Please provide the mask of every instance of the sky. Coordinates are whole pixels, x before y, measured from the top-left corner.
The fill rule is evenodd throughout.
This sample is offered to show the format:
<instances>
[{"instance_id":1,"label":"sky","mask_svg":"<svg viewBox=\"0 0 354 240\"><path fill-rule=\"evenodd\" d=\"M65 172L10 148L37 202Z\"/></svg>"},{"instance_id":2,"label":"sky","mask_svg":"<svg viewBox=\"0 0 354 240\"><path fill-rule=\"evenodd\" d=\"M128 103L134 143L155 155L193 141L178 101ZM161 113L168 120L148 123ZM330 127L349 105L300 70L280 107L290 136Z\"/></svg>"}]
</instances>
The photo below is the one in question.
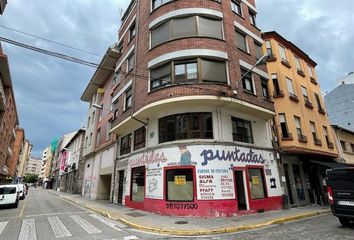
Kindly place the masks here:
<instances>
[{"instance_id":1,"label":"sky","mask_svg":"<svg viewBox=\"0 0 354 240\"><path fill-rule=\"evenodd\" d=\"M2 43L4 52L8 55L20 124L25 130L26 137L34 145L33 156L41 156L43 149L50 144L51 140L78 129L86 124L88 105L80 100L82 94L95 69L85 66L76 64L44 55L4 43ZM99 63L101 58L95 55L103 56L108 47L117 42L117 31L120 25L120 13L129 4L129 0L62 0L58 1L38 0L11 0L6 7L4 14L0 18L0 36L49 50L62 53L92 62ZM263 31L276 31L299 47L318 63L317 73L323 93L332 90L337 84L338 80L354 70L354 33L353 28L354 16L351 12L354 8L354 1L350 0L333 1L325 0L256 0L258 13L257 20L258 27ZM5 26L55 41L96 54L88 54L8 30L1 26Z\"/></svg>"}]
</instances>

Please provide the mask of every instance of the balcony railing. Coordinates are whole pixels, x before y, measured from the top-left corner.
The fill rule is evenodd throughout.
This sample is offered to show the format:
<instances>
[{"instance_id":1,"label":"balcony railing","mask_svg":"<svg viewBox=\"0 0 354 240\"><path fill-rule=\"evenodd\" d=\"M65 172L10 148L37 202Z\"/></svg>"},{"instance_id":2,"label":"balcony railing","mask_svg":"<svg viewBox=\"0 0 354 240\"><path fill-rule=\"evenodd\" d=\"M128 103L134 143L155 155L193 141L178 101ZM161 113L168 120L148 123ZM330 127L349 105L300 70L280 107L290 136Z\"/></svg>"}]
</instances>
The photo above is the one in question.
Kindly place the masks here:
<instances>
[{"instance_id":1,"label":"balcony railing","mask_svg":"<svg viewBox=\"0 0 354 240\"><path fill-rule=\"evenodd\" d=\"M316 137L314 140L314 144L318 146L322 146L322 141Z\"/></svg>"},{"instance_id":2,"label":"balcony railing","mask_svg":"<svg viewBox=\"0 0 354 240\"><path fill-rule=\"evenodd\" d=\"M324 115L326 114L325 110L323 108L319 108L318 111L320 113Z\"/></svg>"},{"instance_id":3,"label":"balcony railing","mask_svg":"<svg viewBox=\"0 0 354 240\"><path fill-rule=\"evenodd\" d=\"M327 144L328 148L333 149L334 147L334 143L330 142L327 142Z\"/></svg>"},{"instance_id":4,"label":"balcony railing","mask_svg":"<svg viewBox=\"0 0 354 240\"><path fill-rule=\"evenodd\" d=\"M293 138L292 133L288 132L286 134L282 134L281 136L283 141L288 141L293 140Z\"/></svg>"},{"instance_id":5,"label":"balcony railing","mask_svg":"<svg viewBox=\"0 0 354 240\"><path fill-rule=\"evenodd\" d=\"M310 77L310 81L314 84L317 85L318 84L316 80L317 79L315 79L312 77Z\"/></svg>"},{"instance_id":6,"label":"balcony railing","mask_svg":"<svg viewBox=\"0 0 354 240\"><path fill-rule=\"evenodd\" d=\"M284 59L282 59L281 63L285 66L290 69L291 67L290 63L286 60Z\"/></svg>"},{"instance_id":7,"label":"balcony railing","mask_svg":"<svg viewBox=\"0 0 354 240\"><path fill-rule=\"evenodd\" d=\"M289 99L293 101L298 103L299 101L298 97L294 94L290 94L289 97Z\"/></svg>"},{"instance_id":8,"label":"balcony railing","mask_svg":"<svg viewBox=\"0 0 354 240\"><path fill-rule=\"evenodd\" d=\"M310 109L313 109L314 108L312 103L308 101L305 101L305 106Z\"/></svg>"},{"instance_id":9,"label":"balcony railing","mask_svg":"<svg viewBox=\"0 0 354 240\"><path fill-rule=\"evenodd\" d=\"M298 134L298 139L300 142L307 143L308 141L306 136L302 134Z\"/></svg>"},{"instance_id":10,"label":"balcony railing","mask_svg":"<svg viewBox=\"0 0 354 240\"><path fill-rule=\"evenodd\" d=\"M303 70L299 69L297 69L297 72L300 76L305 77L306 76Z\"/></svg>"},{"instance_id":11,"label":"balcony railing","mask_svg":"<svg viewBox=\"0 0 354 240\"><path fill-rule=\"evenodd\" d=\"M284 97L284 94L282 90L278 90L280 91L274 91L273 94L273 98L277 98Z\"/></svg>"}]
</instances>

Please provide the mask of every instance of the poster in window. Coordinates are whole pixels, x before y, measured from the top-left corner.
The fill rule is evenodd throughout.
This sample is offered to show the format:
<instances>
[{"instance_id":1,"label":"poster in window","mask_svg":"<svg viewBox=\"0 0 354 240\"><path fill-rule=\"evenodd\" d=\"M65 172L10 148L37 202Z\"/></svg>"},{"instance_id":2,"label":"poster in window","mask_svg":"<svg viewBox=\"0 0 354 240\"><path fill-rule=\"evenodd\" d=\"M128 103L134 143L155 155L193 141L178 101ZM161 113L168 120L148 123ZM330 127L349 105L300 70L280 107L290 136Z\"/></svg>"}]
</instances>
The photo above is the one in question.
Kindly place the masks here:
<instances>
[{"instance_id":1,"label":"poster in window","mask_svg":"<svg viewBox=\"0 0 354 240\"><path fill-rule=\"evenodd\" d=\"M255 185L259 185L260 184L259 177L257 176L252 176L252 184Z\"/></svg>"},{"instance_id":2,"label":"poster in window","mask_svg":"<svg viewBox=\"0 0 354 240\"><path fill-rule=\"evenodd\" d=\"M186 176L184 175L177 175L175 176L174 177L174 181L175 185L186 185Z\"/></svg>"}]
</instances>

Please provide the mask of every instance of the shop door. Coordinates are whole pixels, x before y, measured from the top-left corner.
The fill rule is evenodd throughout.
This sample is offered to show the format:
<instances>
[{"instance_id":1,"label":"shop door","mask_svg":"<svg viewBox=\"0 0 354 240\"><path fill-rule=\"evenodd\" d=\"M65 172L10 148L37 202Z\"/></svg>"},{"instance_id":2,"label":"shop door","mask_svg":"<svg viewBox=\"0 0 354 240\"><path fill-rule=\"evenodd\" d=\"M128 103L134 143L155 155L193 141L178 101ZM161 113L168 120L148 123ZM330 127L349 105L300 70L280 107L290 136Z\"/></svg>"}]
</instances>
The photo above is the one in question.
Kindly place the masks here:
<instances>
[{"instance_id":1,"label":"shop door","mask_svg":"<svg viewBox=\"0 0 354 240\"><path fill-rule=\"evenodd\" d=\"M247 204L245 188L244 179L244 171L240 170L236 170L235 173L235 175L236 197L238 205L238 210L242 211L243 210L247 210Z\"/></svg>"},{"instance_id":2,"label":"shop door","mask_svg":"<svg viewBox=\"0 0 354 240\"><path fill-rule=\"evenodd\" d=\"M309 202L306 185L305 184L305 178L303 173L299 164L284 164L284 168L286 180L287 182L287 186L289 197L290 206L296 206L305 205L309 203Z\"/></svg>"},{"instance_id":3,"label":"shop door","mask_svg":"<svg viewBox=\"0 0 354 240\"><path fill-rule=\"evenodd\" d=\"M123 188L124 174L124 170L120 170L118 173L118 204L122 204L123 194Z\"/></svg>"}]
</instances>

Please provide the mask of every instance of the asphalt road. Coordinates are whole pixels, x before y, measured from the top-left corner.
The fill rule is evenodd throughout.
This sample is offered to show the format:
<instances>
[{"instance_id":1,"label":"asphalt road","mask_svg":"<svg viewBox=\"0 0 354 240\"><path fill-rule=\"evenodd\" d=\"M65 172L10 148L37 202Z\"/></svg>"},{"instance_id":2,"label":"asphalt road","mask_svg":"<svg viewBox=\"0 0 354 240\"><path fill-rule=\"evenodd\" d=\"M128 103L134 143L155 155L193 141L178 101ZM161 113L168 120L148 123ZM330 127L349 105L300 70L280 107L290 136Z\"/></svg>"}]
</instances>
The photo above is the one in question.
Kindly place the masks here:
<instances>
[{"instance_id":1,"label":"asphalt road","mask_svg":"<svg viewBox=\"0 0 354 240\"><path fill-rule=\"evenodd\" d=\"M106 240L122 240L145 239L154 239L156 235L152 235L141 232L135 231L120 223L110 220L81 207L57 197L44 190L30 188L29 193L25 200L20 201L18 209L0 209L0 240L40 240L63 239L76 240L80 239L91 240L95 239Z\"/></svg>"},{"instance_id":2,"label":"asphalt road","mask_svg":"<svg viewBox=\"0 0 354 240\"><path fill-rule=\"evenodd\" d=\"M350 228L346 228L342 227L337 219L329 214L312 218L251 231L213 236L195 237L181 237L165 236L154 234L150 234L135 230L128 227L123 224L107 219L79 206L64 200L44 190L36 189L31 189L26 199L21 201L17 209L0 209L0 240L30 240L73 239L77 240L81 239L90 240L94 239L107 240L126 240L141 239L145 240L160 239L172 239L185 240L189 239L218 240L253 240L257 239L261 240L265 240L269 239L274 240L282 239L289 240L297 239L306 240L334 240L339 239L341 240L354 239L354 225Z\"/></svg>"}]
</instances>

